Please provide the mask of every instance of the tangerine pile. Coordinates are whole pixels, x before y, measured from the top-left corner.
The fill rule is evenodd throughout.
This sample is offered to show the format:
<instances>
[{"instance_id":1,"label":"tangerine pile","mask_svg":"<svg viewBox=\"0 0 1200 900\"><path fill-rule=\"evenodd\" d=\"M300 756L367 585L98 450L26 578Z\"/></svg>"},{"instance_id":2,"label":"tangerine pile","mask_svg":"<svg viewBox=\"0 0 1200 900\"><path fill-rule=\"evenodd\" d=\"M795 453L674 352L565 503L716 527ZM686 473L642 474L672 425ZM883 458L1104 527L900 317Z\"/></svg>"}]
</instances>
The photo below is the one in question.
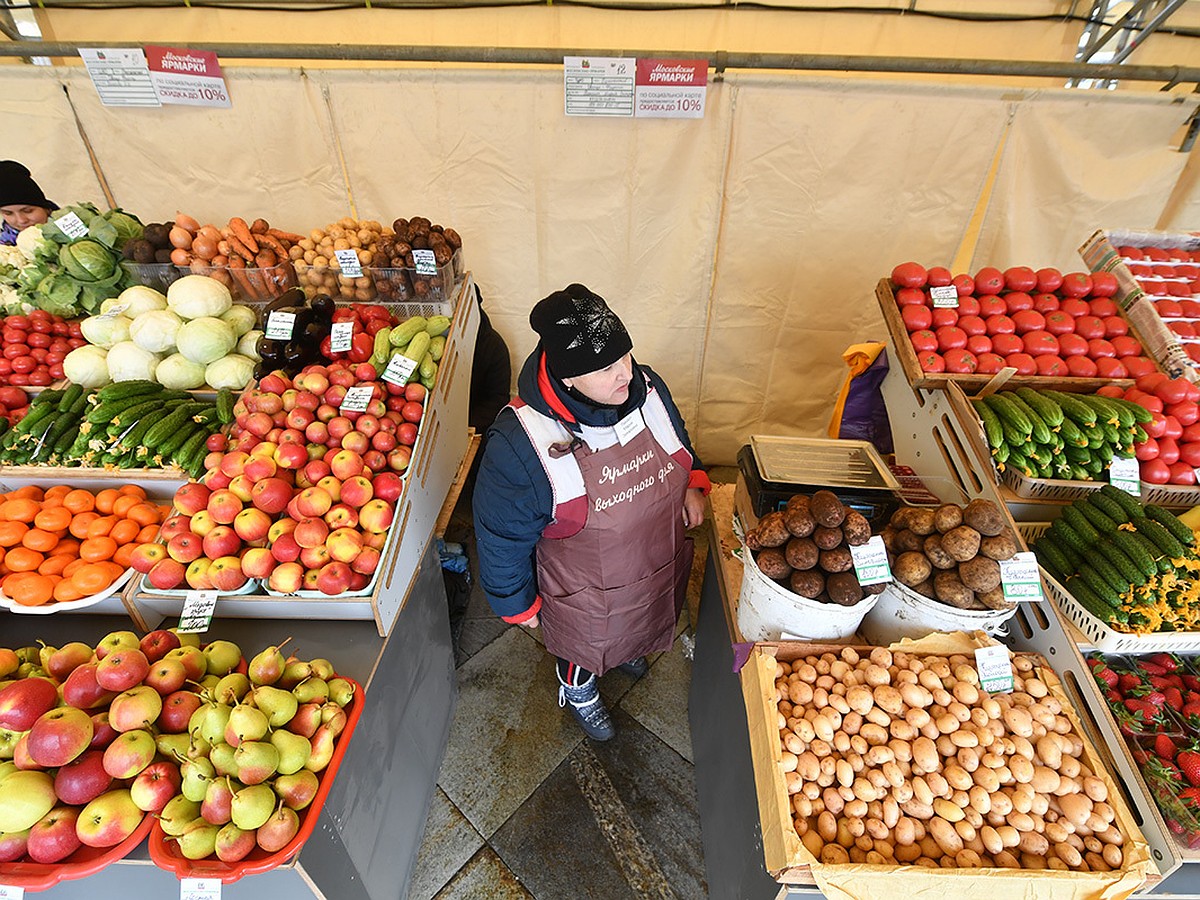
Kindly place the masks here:
<instances>
[{"instance_id":1,"label":"tangerine pile","mask_svg":"<svg viewBox=\"0 0 1200 900\"><path fill-rule=\"evenodd\" d=\"M30 485L0 495L0 591L18 605L33 606L77 600L100 593L113 584L129 567L131 554L140 543L154 540L169 509L147 500L145 490L134 484L94 492L61 485L45 489Z\"/></svg>"}]
</instances>

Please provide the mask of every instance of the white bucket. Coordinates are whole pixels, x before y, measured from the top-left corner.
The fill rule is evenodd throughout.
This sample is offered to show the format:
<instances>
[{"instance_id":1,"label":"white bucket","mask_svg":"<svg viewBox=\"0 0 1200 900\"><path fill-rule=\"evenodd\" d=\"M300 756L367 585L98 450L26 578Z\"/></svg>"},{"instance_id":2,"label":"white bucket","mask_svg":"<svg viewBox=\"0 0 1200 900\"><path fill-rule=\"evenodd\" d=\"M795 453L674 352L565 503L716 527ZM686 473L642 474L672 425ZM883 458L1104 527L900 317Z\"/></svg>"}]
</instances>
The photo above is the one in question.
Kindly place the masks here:
<instances>
[{"instance_id":1,"label":"white bucket","mask_svg":"<svg viewBox=\"0 0 1200 900\"><path fill-rule=\"evenodd\" d=\"M778 641L784 633L802 639L817 640L849 637L857 631L863 618L879 599L879 595L868 595L851 607L808 599L784 588L761 572L748 549L743 546L742 555L744 571L738 607L738 628L746 641Z\"/></svg>"},{"instance_id":2,"label":"white bucket","mask_svg":"<svg viewBox=\"0 0 1200 900\"><path fill-rule=\"evenodd\" d=\"M861 624L861 632L871 645L887 646L904 638L920 638L932 632L981 631L993 634L1000 630L1001 625L1015 614L1015 608L1008 610L962 610L926 597L897 582L891 582L878 598L878 602Z\"/></svg>"}]
</instances>

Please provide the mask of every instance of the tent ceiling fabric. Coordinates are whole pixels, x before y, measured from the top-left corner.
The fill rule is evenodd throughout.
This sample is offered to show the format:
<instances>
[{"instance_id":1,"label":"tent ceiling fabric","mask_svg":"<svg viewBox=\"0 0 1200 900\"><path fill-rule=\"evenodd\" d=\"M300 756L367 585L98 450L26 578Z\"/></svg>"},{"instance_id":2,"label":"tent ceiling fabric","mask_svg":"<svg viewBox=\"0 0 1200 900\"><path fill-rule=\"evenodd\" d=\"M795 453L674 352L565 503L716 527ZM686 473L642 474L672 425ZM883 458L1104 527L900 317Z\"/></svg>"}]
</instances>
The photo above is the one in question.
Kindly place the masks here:
<instances>
[{"instance_id":1,"label":"tent ceiling fabric","mask_svg":"<svg viewBox=\"0 0 1200 900\"><path fill-rule=\"evenodd\" d=\"M751 431L822 435L845 369L839 355L849 343L882 337L873 284L903 259L948 265L960 243L1006 122L1012 123L974 264L1082 266L1074 248L1098 226L1154 227L1187 157L1170 149L1194 104L1168 95L1095 96L1065 91L1030 92L873 81L734 75L710 87L703 120L614 120L564 117L561 72L454 70L322 71L227 69L232 110L103 108L82 69L0 68L0 127L6 135L5 154L25 160L57 201L103 200L76 130L65 85L118 203L151 221L185 210L203 221L258 214L285 228L303 232L349 214L351 195L362 219L425 214L463 233L466 258L518 365L535 343L526 319L533 302L571 281L583 281L605 296L631 327L637 357L661 371L673 387L702 458L728 464ZM348 175L349 195L332 135L337 131ZM1179 216L1195 214L1200 198L1186 196Z\"/></svg>"}]
</instances>

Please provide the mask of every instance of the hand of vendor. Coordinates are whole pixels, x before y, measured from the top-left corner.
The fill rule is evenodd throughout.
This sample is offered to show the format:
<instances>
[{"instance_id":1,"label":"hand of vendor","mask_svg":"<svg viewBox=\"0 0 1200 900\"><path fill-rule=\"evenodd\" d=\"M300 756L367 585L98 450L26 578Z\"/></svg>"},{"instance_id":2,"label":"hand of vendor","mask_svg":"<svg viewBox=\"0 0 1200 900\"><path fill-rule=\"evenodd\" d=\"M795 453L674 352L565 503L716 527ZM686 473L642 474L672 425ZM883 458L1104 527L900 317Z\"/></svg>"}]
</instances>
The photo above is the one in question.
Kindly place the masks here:
<instances>
[{"instance_id":1,"label":"hand of vendor","mask_svg":"<svg viewBox=\"0 0 1200 900\"><path fill-rule=\"evenodd\" d=\"M705 509L704 492L698 488L690 488L685 492L683 510L683 517L685 528L690 529L700 525L704 519Z\"/></svg>"}]
</instances>

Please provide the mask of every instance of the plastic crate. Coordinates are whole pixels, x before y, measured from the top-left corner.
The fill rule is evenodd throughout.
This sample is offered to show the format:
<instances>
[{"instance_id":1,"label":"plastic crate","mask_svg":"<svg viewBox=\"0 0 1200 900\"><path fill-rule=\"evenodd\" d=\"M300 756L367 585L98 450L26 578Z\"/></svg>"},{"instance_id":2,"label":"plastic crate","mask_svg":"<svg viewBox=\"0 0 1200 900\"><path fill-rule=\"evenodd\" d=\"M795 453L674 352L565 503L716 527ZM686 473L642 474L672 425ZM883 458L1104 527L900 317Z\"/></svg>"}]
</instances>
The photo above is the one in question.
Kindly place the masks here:
<instances>
[{"instance_id":1,"label":"plastic crate","mask_svg":"<svg viewBox=\"0 0 1200 900\"><path fill-rule=\"evenodd\" d=\"M27 860L0 864L0 882L9 887L20 888L30 892L48 890L60 882L84 878L95 874L127 856L147 838L157 821L154 815L147 813L138 827L127 839L112 847L104 848L82 846L59 863L45 864Z\"/></svg>"},{"instance_id":2,"label":"plastic crate","mask_svg":"<svg viewBox=\"0 0 1200 900\"><path fill-rule=\"evenodd\" d=\"M1167 632L1144 634L1128 634L1115 631L1090 613L1060 584L1043 568L1041 574L1048 595L1062 612L1084 636L1089 644L1096 649L1108 653L1144 653L1162 651L1186 653L1200 652L1200 632Z\"/></svg>"},{"instance_id":3,"label":"plastic crate","mask_svg":"<svg viewBox=\"0 0 1200 900\"><path fill-rule=\"evenodd\" d=\"M1153 504L1173 508L1189 508L1200 505L1200 487L1181 485L1166 485L1152 484L1142 481L1141 486L1141 495L1139 499L1142 504Z\"/></svg>"},{"instance_id":4,"label":"plastic crate","mask_svg":"<svg viewBox=\"0 0 1200 900\"><path fill-rule=\"evenodd\" d=\"M462 249L456 251L450 261L438 267L435 275L418 274L416 269L363 267L361 277L342 276L340 269L334 266L313 266L297 263L296 269L298 282L309 297L326 292L340 302L423 303L449 302L453 297L455 286L463 275Z\"/></svg>"},{"instance_id":5,"label":"plastic crate","mask_svg":"<svg viewBox=\"0 0 1200 900\"><path fill-rule=\"evenodd\" d=\"M1020 498L1067 503L1085 498L1090 494L1100 489L1106 482L1101 481L1089 482L1073 480L1046 479L1027 476L1008 465L1002 475L1002 481Z\"/></svg>"},{"instance_id":6,"label":"plastic crate","mask_svg":"<svg viewBox=\"0 0 1200 900\"><path fill-rule=\"evenodd\" d=\"M297 274L290 261L270 268L237 268L210 266L200 262L195 262L188 266L177 267L180 275L195 274L211 277L223 283L230 291L236 303L267 302L279 296L289 289L297 285Z\"/></svg>"}]
</instances>

